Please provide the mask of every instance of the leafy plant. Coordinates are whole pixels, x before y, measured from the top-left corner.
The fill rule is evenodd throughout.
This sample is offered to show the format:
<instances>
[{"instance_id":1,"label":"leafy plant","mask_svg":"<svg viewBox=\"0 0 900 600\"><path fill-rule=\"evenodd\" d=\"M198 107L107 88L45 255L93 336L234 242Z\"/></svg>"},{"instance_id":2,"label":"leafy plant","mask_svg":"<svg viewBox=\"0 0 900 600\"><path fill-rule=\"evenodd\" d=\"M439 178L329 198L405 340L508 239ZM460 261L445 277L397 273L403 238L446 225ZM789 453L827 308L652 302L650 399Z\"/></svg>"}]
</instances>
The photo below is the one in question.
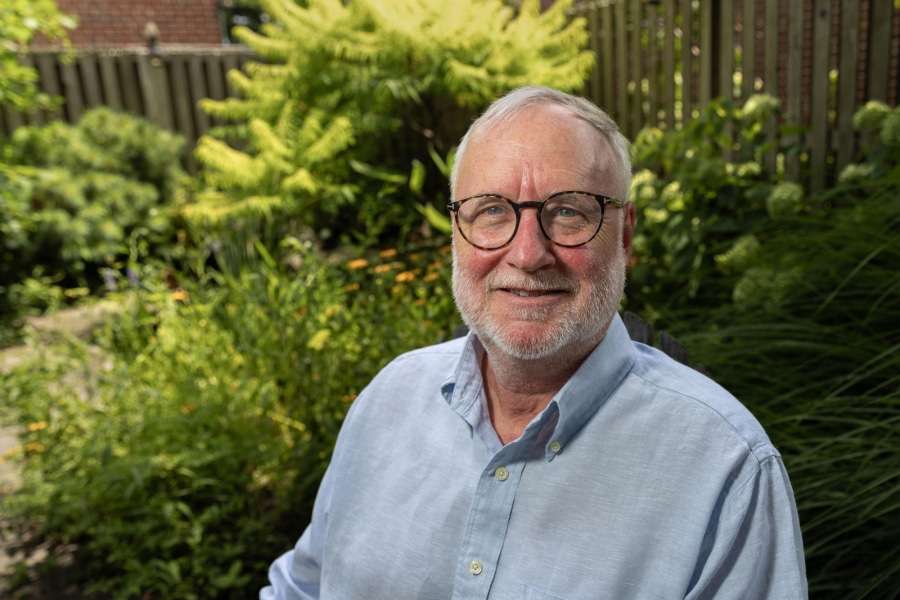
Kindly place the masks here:
<instances>
[{"instance_id":1,"label":"leafy plant","mask_svg":"<svg viewBox=\"0 0 900 600\"><path fill-rule=\"evenodd\" d=\"M260 242L236 275L216 275L219 285L170 290L162 283L145 282L144 289L95 340L103 350L100 356L78 341L55 349L53 354L0 380L0 392L27 433L20 456L24 463L23 490L2 499L2 510L52 543L77 543L88 593L101 592L115 598L247 598L264 583L267 563L292 545L307 521L314 496L346 409L365 384L391 356L448 336L456 317L449 291L449 255L446 248L425 248L404 254L394 250L338 262L321 258L309 243L287 240L283 261L270 256Z\"/></svg>"},{"instance_id":2,"label":"leafy plant","mask_svg":"<svg viewBox=\"0 0 900 600\"><path fill-rule=\"evenodd\" d=\"M231 71L228 79L244 98L221 101L204 100L201 105L208 113L237 124L200 139L197 152L209 190L185 214L203 227L246 219L268 219L272 215L314 226L319 237L331 245L356 233L393 239L423 222L417 209L422 198L405 185L418 175L414 161L430 166L428 148L445 156L466 127L472 114L504 91L526 83L544 83L571 90L581 87L594 57L584 49L587 39L584 19L570 20L565 13L571 2L562 0L542 14L537 0L526 0L517 12L500 0L399 0L395 2L320 0L300 3L289 0L261 0L262 9L274 20L258 34L237 27L234 34L256 50L262 61L249 63L244 72ZM432 168L423 196L440 205L440 195L445 183Z\"/></svg>"},{"instance_id":3,"label":"leafy plant","mask_svg":"<svg viewBox=\"0 0 900 600\"><path fill-rule=\"evenodd\" d=\"M820 598L894 598L900 576L900 555L895 541L900 537L900 459L896 451L900 428L900 271L900 139L890 131L900 112L873 105L858 112L857 126L872 129L877 140L860 162L845 169L840 183L787 219L773 220L758 231L758 243L744 256L745 267L733 290L733 300L721 306L681 306L671 328L714 376L755 411L783 455L795 491L803 532L811 597Z\"/></svg>"},{"instance_id":4,"label":"leafy plant","mask_svg":"<svg viewBox=\"0 0 900 600\"><path fill-rule=\"evenodd\" d=\"M764 126L769 119L777 114L778 100L759 94L751 98L739 109L730 101L714 100L681 129L668 131L652 128L642 129L634 143L635 174L631 192L638 214L638 228L635 239L635 263L630 271L628 293L630 310L656 316L668 307L692 302L702 306L715 305L729 297L731 288L742 269L740 261L755 232L777 213L770 211L773 196L783 195L784 188L778 187L779 173L766 173L762 167L762 154L776 146L777 140L768 139Z\"/></svg>"},{"instance_id":5,"label":"leafy plant","mask_svg":"<svg viewBox=\"0 0 900 600\"><path fill-rule=\"evenodd\" d=\"M39 90L36 85L38 78L37 70L20 64L18 54L28 46L36 34L42 34L51 40L59 41L63 46L68 47L67 30L75 28L77 22L73 16L61 13L53 0L5 0L0 8L0 107L16 111L23 112L37 108L55 109L60 101Z\"/></svg>"},{"instance_id":6,"label":"leafy plant","mask_svg":"<svg viewBox=\"0 0 900 600\"><path fill-rule=\"evenodd\" d=\"M76 126L55 122L43 127L21 127L15 131L5 151L6 166L0 166L0 180L5 183L0 199L0 253L4 259L0 265L0 302L9 316L47 308L46 294L32 292L51 286L64 290L96 290L104 284L101 269L120 270L153 256L171 259L177 257L172 207L184 202L188 182L179 162L183 139L157 128L141 119L100 108L87 112Z\"/></svg>"}]
</instances>

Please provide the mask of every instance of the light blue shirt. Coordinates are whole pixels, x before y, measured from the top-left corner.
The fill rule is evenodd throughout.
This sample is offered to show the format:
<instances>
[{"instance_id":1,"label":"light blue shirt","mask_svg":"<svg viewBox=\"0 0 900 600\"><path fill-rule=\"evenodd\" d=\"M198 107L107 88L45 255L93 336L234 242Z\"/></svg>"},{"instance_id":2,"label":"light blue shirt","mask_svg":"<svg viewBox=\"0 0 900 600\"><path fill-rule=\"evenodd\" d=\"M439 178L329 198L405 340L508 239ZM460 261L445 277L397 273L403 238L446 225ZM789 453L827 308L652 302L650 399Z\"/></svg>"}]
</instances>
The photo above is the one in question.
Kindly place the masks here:
<instances>
[{"instance_id":1,"label":"light blue shirt","mask_svg":"<svg viewBox=\"0 0 900 600\"><path fill-rule=\"evenodd\" d=\"M273 562L261 599L405 600L409 599L574 600L603 599L798 599L807 597L802 544L793 495L781 458L754 417L729 393L709 379L652 348L632 342L617 315L603 341L518 440L502 446L490 423L479 365L483 348L473 335L395 358L369 385L351 407L319 491L312 520L294 549Z\"/></svg>"}]
</instances>

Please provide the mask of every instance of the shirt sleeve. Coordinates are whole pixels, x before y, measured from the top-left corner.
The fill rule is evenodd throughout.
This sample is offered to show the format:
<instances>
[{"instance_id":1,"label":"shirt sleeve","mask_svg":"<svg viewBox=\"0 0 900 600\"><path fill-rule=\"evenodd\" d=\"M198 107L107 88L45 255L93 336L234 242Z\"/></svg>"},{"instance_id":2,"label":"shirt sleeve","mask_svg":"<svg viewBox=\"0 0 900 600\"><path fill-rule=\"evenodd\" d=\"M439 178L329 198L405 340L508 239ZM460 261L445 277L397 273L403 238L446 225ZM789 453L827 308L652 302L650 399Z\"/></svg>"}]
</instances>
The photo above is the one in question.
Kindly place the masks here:
<instances>
[{"instance_id":1,"label":"shirt sleeve","mask_svg":"<svg viewBox=\"0 0 900 600\"><path fill-rule=\"evenodd\" d=\"M270 585L261 590L259 596L260 600L317 600L320 596L321 571L327 507L327 499L330 495L333 468L328 468L319 489L313 511L312 520L292 550L282 555L271 564L268 574Z\"/></svg>"},{"instance_id":2,"label":"shirt sleeve","mask_svg":"<svg viewBox=\"0 0 900 600\"><path fill-rule=\"evenodd\" d=\"M708 529L691 587L686 596L686 600L726 600L733 599L756 600L806 600L808 596L802 540L793 494L786 471L780 457L773 455L762 461L756 474L739 488L724 493L721 509Z\"/></svg>"}]
</instances>

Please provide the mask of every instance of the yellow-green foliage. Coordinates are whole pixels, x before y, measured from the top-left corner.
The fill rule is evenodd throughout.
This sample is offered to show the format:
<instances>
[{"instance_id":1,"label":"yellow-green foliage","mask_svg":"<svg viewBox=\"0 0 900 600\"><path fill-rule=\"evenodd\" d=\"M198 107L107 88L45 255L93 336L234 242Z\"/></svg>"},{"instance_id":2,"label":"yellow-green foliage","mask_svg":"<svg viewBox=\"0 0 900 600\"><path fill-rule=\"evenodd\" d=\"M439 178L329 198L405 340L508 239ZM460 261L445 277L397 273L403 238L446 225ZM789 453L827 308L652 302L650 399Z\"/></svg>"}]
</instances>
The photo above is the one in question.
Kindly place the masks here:
<instances>
[{"instance_id":1,"label":"yellow-green foliage","mask_svg":"<svg viewBox=\"0 0 900 600\"><path fill-rule=\"evenodd\" d=\"M526 0L517 11L499 0L310 0L301 4L291 0L261 0L262 7L273 20L259 33L238 27L234 34L254 49L260 60L229 74L229 81L242 97L223 101L205 100L200 105L211 115L240 125L200 139L196 156L205 167L204 180L216 191L206 195L215 211L202 204L189 211L189 217L212 224L226 215L258 214L261 206L266 203L295 215L302 211L308 224L318 218L309 205L319 203L318 210L334 214L343 203L361 207L370 196L384 202L383 194L373 191L384 182L367 180L351 167L351 160L406 174L410 170L410 148L397 152L397 133L414 120L422 146L411 150L428 163L427 142L433 140L441 115L433 100L476 112L505 91L526 84L544 84L571 91L580 88L595 59L585 48L588 36L583 18L571 20L565 13L572 1L562 0L541 14L538 0ZM246 139L238 151L228 144L237 136Z\"/></svg>"}]
</instances>

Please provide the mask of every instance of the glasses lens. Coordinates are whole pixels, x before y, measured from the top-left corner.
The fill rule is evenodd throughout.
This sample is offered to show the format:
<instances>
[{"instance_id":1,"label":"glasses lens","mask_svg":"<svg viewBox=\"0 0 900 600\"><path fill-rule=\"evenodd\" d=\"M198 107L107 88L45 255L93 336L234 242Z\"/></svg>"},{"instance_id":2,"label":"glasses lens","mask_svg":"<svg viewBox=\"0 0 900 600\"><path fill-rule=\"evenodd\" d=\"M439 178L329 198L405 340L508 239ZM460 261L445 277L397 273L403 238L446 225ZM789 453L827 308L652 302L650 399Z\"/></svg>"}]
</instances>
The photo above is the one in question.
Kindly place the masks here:
<instances>
[{"instance_id":1,"label":"glasses lens","mask_svg":"<svg viewBox=\"0 0 900 600\"><path fill-rule=\"evenodd\" d=\"M514 210L507 200L499 196L488 195L469 199L461 204L458 211L458 225L463 236L472 244L482 248L489 249L502 246L510 240L516 228L516 215Z\"/></svg>"},{"instance_id":2,"label":"glasses lens","mask_svg":"<svg viewBox=\"0 0 900 600\"><path fill-rule=\"evenodd\" d=\"M560 245L569 246L576 246L586 243L599 231L603 217L603 205L594 197L586 194L576 193L566 193L551 197L546 202L541 213L541 220L543 228L552 241Z\"/></svg>"}]
</instances>

